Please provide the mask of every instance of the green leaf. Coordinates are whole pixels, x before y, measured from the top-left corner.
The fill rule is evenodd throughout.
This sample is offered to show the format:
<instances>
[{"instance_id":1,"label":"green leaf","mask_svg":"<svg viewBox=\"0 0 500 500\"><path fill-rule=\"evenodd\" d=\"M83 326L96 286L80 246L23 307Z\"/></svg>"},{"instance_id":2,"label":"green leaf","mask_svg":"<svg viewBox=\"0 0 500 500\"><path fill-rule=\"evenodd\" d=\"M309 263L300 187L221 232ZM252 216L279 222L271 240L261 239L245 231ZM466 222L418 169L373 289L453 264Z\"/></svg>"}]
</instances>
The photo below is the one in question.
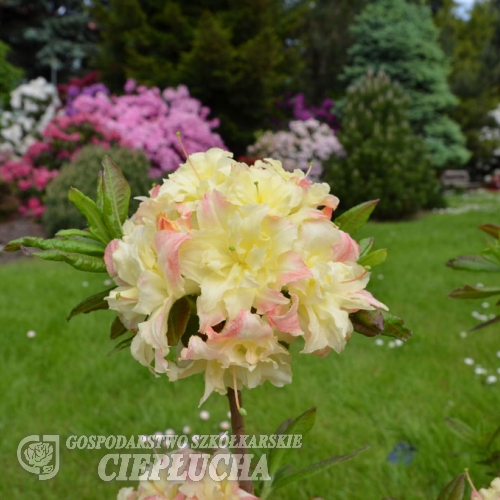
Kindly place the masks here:
<instances>
[{"instance_id":1,"label":"green leaf","mask_svg":"<svg viewBox=\"0 0 500 500\"><path fill-rule=\"evenodd\" d=\"M389 313L384 311L383 313L384 321L384 330L382 333L382 335L391 337L406 341L412 336L412 332L404 323L402 319Z\"/></svg>"},{"instance_id":2,"label":"green leaf","mask_svg":"<svg viewBox=\"0 0 500 500\"><path fill-rule=\"evenodd\" d=\"M96 204L100 211L102 212L104 207L104 203L103 184L103 174L102 170L101 170L98 175L97 189L96 194Z\"/></svg>"},{"instance_id":3,"label":"green leaf","mask_svg":"<svg viewBox=\"0 0 500 500\"><path fill-rule=\"evenodd\" d=\"M464 472L450 481L441 492L436 500L464 500L465 484L465 480L466 476Z\"/></svg>"},{"instance_id":4,"label":"green leaf","mask_svg":"<svg viewBox=\"0 0 500 500\"><path fill-rule=\"evenodd\" d=\"M102 188L103 196L103 214L105 223L109 231L114 237L119 238L123 237L122 228L122 224L127 218L131 191L128 183L124 177L121 171L107 155L103 160Z\"/></svg>"},{"instance_id":5,"label":"green leaf","mask_svg":"<svg viewBox=\"0 0 500 500\"><path fill-rule=\"evenodd\" d=\"M379 201L378 199L366 202L356 206L347 211L336 219L334 222L343 231L348 233L352 236L365 225Z\"/></svg>"},{"instance_id":6,"label":"green leaf","mask_svg":"<svg viewBox=\"0 0 500 500\"><path fill-rule=\"evenodd\" d=\"M372 237L368 237L370 238L365 238L359 241L360 251L360 257L363 257L368 254L373 246L374 242L374 238Z\"/></svg>"},{"instance_id":7,"label":"green leaf","mask_svg":"<svg viewBox=\"0 0 500 500\"><path fill-rule=\"evenodd\" d=\"M290 469L286 470L284 474L277 478L272 484L272 489L274 490L282 487L294 482L303 481L311 477L328 469L333 466L345 461L349 460L360 453L370 448L367 446L349 454L333 457L316 463L294 473L287 473Z\"/></svg>"},{"instance_id":8,"label":"green leaf","mask_svg":"<svg viewBox=\"0 0 500 500\"><path fill-rule=\"evenodd\" d=\"M489 235L494 237L494 238L498 239L500 235L500 225L491 223L484 223L486 224L481 224L477 227Z\"/></svg>"},{"instance_id":9,"label":"green leaf","mask_svg":"<svg viewBox=\"0 0 500 500\"><path fill-rule=\"evenodd\" d=\"M111 325L110 332L110 339L115 339L126 333L128 330L118 317L116 317Z\"/></svg>"},{"instance_id":10,"label":"green leaf","mask_svg":"<svg viewBox=\"0 0 500 500\"><path fill-rule=\"evenodd\" d=\"M382 334L384 330L384 319L380 310L369 311L361 310L351 315L349 315L355 331L368 337L373 337Z\"/></svg>"},{"instance_id":11,"label":"green leaf","mask_svg":"<svg viewBox=\"0 0 500 500\"><path fill-rule=\"evenodd\" d=\"M497 316L492 319L485 322L481 323L473 328L469 330L470 332L478 330L496 323L500 322L500 315L498 316Z\"/></svg>"},{"instance_id":12,"label":"green leaf","mask_svg":"<svg viewBox=\"0 0 500 500\"><path fill-rule=\"evenodd\" d=\"M480 444L481 440L479 437L477 432L465 423L458 419L450 418L446 418L445 422L453 432L465 441L471 444Z\"/></svg>"},{"instance_id":13,"label":"green leaf","mask_svg":"<svg viewBox=\"0 0 500 500\"><path fill-rule=\"evenodd\" d=\"M72 187L69 191L68 196L69 199L85 217L87 221L89 229L99 240L106 244L112 239L103 220L102 212L99 209L93 200L86 196L77 189Z\"/></svg>"},{"instance_id":14,"label":"green leaf","mask_svg":"<svg viewBox=\"0 0 500 500\"><path fill-rule=\"evenodd\" d=\"M44 251L30 250L22 246L21 248L25 254L37 257L44 260L55 261L61 261L67 263L76 269L91 272L100 272L105 273L107 272L103 257L98 257L74 253L70 253L59 250L48 250Z\"/></svg>"},{"instance_id":15,"label":"green leaf","mask_svg":"<svg viewBox=\"0 0 500 500\"><path fill-rule=\"evenodd\" d=\"M495 272L500 272L500 266L488 260L483 257L475 255L465 255L454 258L448 261L446 265L454 269L460 270L475 271L480 272L484 271Z\"/></svg>"},{"instance_id":16,"label":"green leaf","mask_svg":"<svg viewBox=\"0 0 500 500\"><path fill-rule=\"evenodd\" d=\"M167 341L169 346L176 346L185 332L191 314L190 303L184 296L174 303L170 311L168 319Z\"/></svg>"},{"instance_id":17,"label":"green leaf","mask_svg":"<svg viewBox=\"0 0 500 500\"><path fill-rule=\"evenodd\" d=\"M358 264L364 266L369 266L372 268L383 263L387 257L387 249L379 249L370 253L363 257L358 260Z\"/></svg>"},{"instance_id":18,"label":"green leaf","mask_svg":"<svg viewBox=\"0 0 500 500\"><path fill-rule=\"evenodd\" d=\"M10 242L5 246L4 251L11 252L19 250L23 247L38 248L42 250L59 250L74 253L80 253L86 255L103 256L105 249L102 245L94 243L61 238L47 239L27 236Z\"/></svg>"},{"instance_id":19,"label":"green leaf","mask_svg":"<svg viewBox=\"0 0 500 500\"><path fill-rule=\"evenodd\" d=\"M316 408L312 408L293 420L287 425L283 429L281 434L285 435L296 434L306 435L312 428L314 424L316 416ZM274 476L281 466L286 456L293 450L285 448L273 448L271 451L269 461L269 469L271 476Z\"/></svg>"},{"instance_id":20,"label":"green leaf","mask_svg":"<svg viewBox=\"0 0 500 500\"><path fill-rule=\"evenodd\" d=\"M463 286L452 291L449 295L450 298L459 299L474 299L490 297L496 295L500 294L500 287L478 287L467 285Z\"/></svg>"},{"instance_id":21,"label":"green leaf","mask_svg":"<svg viewBox=\"0 0 500 500\"><path fill-rule=\"evenodd\" d=\"M131 344L135 336L134 334L133 336L119 342L106 356L107 357L108 357L124 349L128 348Z\"/></svg>"},{"instance_id":22,"label":"green leaf","mask_svg":"<svg viewBox=\"0 0 500 500\"><path fill-rule=\"evenodd\" d=\"M108 296L110 291L114 289L114 287L105 290L93 295L88 297L73 308L66 319L69 321L75 316L79 314L87 314L93 311L100 310L108 309L109 307L108 302L104 300L104 297Z\"/></svg>"},{"instance_id":23,"label":"green leaf","mask_svg":"<svg viewBox=\"0 0 500 500\"><path fill-rule=\"evenodd\" d=\"M99 239L88 230L72 229L63 229L58 231L55 235L57 237L62 237L66 238L75 237L80 237L97 241L102 244Z\"/></svg>"}]
</instances>

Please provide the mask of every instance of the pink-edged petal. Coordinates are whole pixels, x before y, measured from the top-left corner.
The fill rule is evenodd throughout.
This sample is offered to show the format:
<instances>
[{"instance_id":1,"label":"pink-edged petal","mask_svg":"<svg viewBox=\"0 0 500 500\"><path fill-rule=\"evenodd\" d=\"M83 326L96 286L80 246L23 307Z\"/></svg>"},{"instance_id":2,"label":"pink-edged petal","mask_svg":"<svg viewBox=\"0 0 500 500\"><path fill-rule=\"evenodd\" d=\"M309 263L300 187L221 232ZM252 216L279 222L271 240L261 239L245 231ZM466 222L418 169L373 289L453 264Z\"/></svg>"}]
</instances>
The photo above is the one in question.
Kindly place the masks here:
<instances>
[{"instance_id":1,"label":"pink-edged petal","mask_svg":"<svg viewBox=\"0 0 500 500\"><path fill-rule=\"evenodd\" d=\"M268 312L267 317L269 323L280 331L296 336L305 334L304 333L301 328L298 313L298 296L291 294L292 299L291 304L288 308L282 305L277 306L272 310Z\"/></svg>"},{"instance_id":2,"label":"pink-edged petal","mask_svg":"<svg viewBox=\"0 0 500 500\"><path fill-rule=\"evenodd\" d=\"M379 309L383 309L387 311L389 310L387 306L376 299L375 299L371 293L366 290L361 290L357 292L357 294L362 296L367 300L368 304L374 307Z\"/></svg>"},{"instance_id":3,"label":"pink-edged petal","mask_svg":"<svg viewBox=\"0 0 500 500\"><path fill-rule=\"evenodd\" d=\"M281 305L287 304L288 300L280 291L276 290L272 290L268 288L264 288L258 291L254 301L254 305L256 309L258 314L264 314L272 310Z\"/></svg>"},{"instance_id":4,"label":"pink-edged petal","mask_svg":"<svg viewBox=\"0 0 500 500\"><path fill-rule=\"evenodd\" d=\"M117 250L120 239L114 239L109 242L105 250L104 256L104 260L107 272L112 279L119 279L118 276L117 270L112 257L113 253ZM125 284L124 282L119 284Z\"/></svg>"},{"instance_id":5,"label":"pink-edged petal","mask_svg":"<svg viewBox=\"0 0 500 500\"><path fill-rule=\"evenodd\" d=\"M358 243L347 233L343 231L339 230L340 235L341 237L340 242L336 244L332 247L333 251L333 260L339 262L356 262L359 258L360 253L360 249Z\"/></svg>"},{"instance_id":6,"label":"pink-edged petal","mask_svg":"<svg viewBox=\"0 0 500 500\"><path fill-rule=\"evenodd\" d=\"M273 333L271 327L265 322L258 315L254 314L247 310L241 310L237 317L227 322L221 333L209 340L209 343L216 342L222 342L229 338L243 340L258 341L258 339L267 338L273 338Z\"/></svg>"},{"instance_id":7,"label":"pink-edged petal","mask_svg":"<svg viewBox=\"0 0 500 500\"><path fill-rule=\"evenodd\" d=\"M225 212L230 205L231 205L219 191L215 190L210 193L207 193L200 202L198 207L197 216L200 228L211 228L221 226L219 214Z\"/></svg>"},{"instance_id":8,"label":"pink-edged petal","mask_svg":"<svg viewBox=\"0 0 500 500\"><path fill-rule=\"evenodd\" d=\"M154 239L155 244L158 254L158 260L166 281L173 291L178 291L182 288L183 280L181 274L181 270L179 258L179 250L182 243L193 238L187 233L178 233L174 231L164 230L155 234Z\"/></svg>"},{"instance_id":9,"label":"pink-edged petal","mask_svg":"<svg viewBox=\"0 0 500 500\"><path fill-rule=\"evenodd\" d=\"M312 272L307 267L305 263L298 253L290 251L283 254L280 258L279 264L280 272L277 282L279 286L282 286L299 280L303 278L309 278L313 277Z\"/></svg>"}]
</instances>

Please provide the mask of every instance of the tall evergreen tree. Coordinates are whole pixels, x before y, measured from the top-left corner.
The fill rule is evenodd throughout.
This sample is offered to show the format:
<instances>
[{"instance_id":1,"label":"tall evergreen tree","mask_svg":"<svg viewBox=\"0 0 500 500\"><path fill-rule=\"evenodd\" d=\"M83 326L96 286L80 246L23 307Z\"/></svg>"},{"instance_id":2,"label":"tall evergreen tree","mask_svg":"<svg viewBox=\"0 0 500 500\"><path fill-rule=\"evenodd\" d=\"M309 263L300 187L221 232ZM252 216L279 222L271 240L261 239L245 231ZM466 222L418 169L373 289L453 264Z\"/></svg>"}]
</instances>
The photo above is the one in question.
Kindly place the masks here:
<instances>
[{"instance_id":1,"label":"tall evergreen tree","mask_svg":"<svg viewBox=\"0 0 500 500\"><path fill-rule=\"evenodd\" d=\"M409 117L414 131L424 136L435 168L444 168L463 165L468 161L470 154L465 147L465 139L457 123L450 118L447 113L458 104L458 99L451 93L447 80L449 69L445 55L439 44L439 31L433 23L431 12L426 6L410 4L403 0L380 0L368 5L356 19L351 29L356 41L349 51L349 64L345 67L343 76L347 82L355 81L365 74L368 69L383 70L389 75L391 79L400 83L410 99Z\"/></svg>"},{"instance_id":2,"label":"tall evergreen tree","mask_svg":"<svg viewBox=\"0 0 500 500\"><path fill-rule=\"evenodd\" d=\"M0 2L0 39L12 46L12 54L11 58L14 64L23 68L28 78L43 76L50 79L55 70L60 81L74 74L85 70L88 59L93 52L96 35L83 2L79 0L33 0L29 2L22 0L11 0L7 2Z\"/></svg>"},{"instance_id":3,"label":"tall evergreen tree","mask_svg":"<svg viewBox=\"0 0 500 500\"><path fill-rule=\"evenodd\" d=\"M9 47L0 41L0 109L8 104L10 93L19 82L22 76L22 71L14 66L6 59L9 52Z\"/></svg>"},{"instance_id":4,"label":"tall evergreen tree","mask_svg":"<svg viewBox=\"0 0 500 500\"><path fill-rule=\"evenodd\" d=\"M102 36L95 67L101 71L106 83L116 90L121 88L126 78L134 78L141 83L163 87L182 83L188 86L192 94L212 109L214 115L221 118L221 133L229 147L241 153L253 139L253 131L267 125L266 120L274 102L292 81L301 63L297 47L287 42L289 13L295 9L280 0L241 0L237 2L226 0L196 0L185 2L178 0L109 0L109 6L98 4L93 12Z\"/></svg>"}]
</instances>

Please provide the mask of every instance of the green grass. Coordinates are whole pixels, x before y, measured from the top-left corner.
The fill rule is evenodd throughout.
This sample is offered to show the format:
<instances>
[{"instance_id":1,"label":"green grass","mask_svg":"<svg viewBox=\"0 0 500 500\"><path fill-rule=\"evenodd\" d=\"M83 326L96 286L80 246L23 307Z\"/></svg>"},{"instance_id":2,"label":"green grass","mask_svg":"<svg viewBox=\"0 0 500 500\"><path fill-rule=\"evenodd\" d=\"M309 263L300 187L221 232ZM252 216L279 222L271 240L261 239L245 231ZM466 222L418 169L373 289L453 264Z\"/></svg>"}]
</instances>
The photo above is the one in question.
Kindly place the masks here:
<instances>
[{"instance_id":1,"label":"green grass","mask_svg":"<svg viewBox=\"0 0 500 500\"><path fill-rule=\"evenodd\" d=\"M482 222L498 222L498 198L491 195L452 199L453 206L474 205L475 210L459 214L429 214L415 221L369 225L362 233L376 236L376 246L389 248L389 260L374 271L370 289L412 328L415 336L401 348L375 345L373 340L355 334L344 353L319 359L293 351L294 382L282 390L268 385L244 393L248 432L271 433L281 421L317 405L317 423L294 462L301 465L368 446L372 447L363 454L299 485L288 486L272 497L278 499L306 499L316 496L336 500L380 499L388 497L400 500L434 499L447 481L467 467L480 485L490 480L467 447L444 424L447 417L461 418L473 427L487 431L499 424L500 384L486 385L462 359L471 357L495 374L500 362L495 353L500 349L499 328L492 327L461 338L459 333L477 324L470 311L481 310L481 302L449 300L446 293L465 283L495 283L497 276L457 272L444 267L447 260L457 255L477 252L484 247L484 237L475 227ZM104 356L114 345L107 337L112 314L101 312L64 321L69 310L84 297L103 288L103 275L82 274L66 266L26 259L0 267L0 436L1 498L32 499L114 499L119 488L128 484L100 481L96 468L105 451L61 449L61 469L53 480L41 481L21 468L16 459L17 444L23 437L33 434L61 434L63 441L70 435L149 434L171 428L180 433L185 424L198 433L218 433L218 422L226 419L227 401L215 393L203 406L212 414L208 423L199 419L197 405L204 389L199 376L172 384L165 377L155 378L125 351L108 358ZM409 442L418 450L410 466L390 464L386 458L398 441ZM38 334L31 340L25 334L32 328ZM494 300L485 312L492 313Z\"/></svg>"}]
</instances>

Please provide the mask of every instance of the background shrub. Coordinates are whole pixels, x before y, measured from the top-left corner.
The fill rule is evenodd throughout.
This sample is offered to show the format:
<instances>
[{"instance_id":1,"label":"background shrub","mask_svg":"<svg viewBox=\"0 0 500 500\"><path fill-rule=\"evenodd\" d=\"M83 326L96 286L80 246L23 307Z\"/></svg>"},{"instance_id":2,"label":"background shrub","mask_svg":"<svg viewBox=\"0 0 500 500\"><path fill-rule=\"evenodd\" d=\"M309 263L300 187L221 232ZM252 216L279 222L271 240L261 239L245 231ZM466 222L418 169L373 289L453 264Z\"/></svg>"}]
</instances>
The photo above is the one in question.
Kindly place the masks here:
<instances>
[{"instance_id":1,"label":"background shrub","mask_svg":"<svg viewBox=\"0 0 500 500\"><path fill-rule=\"evenodd\" d=\"M393 219L411 215L426 205L431 198L435 198L439 188L432 169L428 152L422 138L413 134L408 119L408 100L399 84L392 82L384 72L380 71L376 74L369 72L360 80L349 88L345 104L342 128L338 135L346 153L344 157L333 156L325 166L324 177L331 184L333 192L338 193L341 200L340 210L345 210L357 204L370 199L381 199L374 215L380 218Z\"/></svg>"},{"instance_id":2,"label":"background shrub","mask_svg":"<svg viewBox=\"0 0 500 500\"><path fill-rule=\"evenodd\" d=\"M67 195L70 187L75 187L88 196L94 197L97 185L97 175L101 168L102 158L107 155L119 166L130 185L133 197L147 194L151 187L153 180L148 175L150 168L150 163L146 156L140 151L117 147L109 149L98 146L87 146L82 149L73 162L66 164L62 167L58 176L47 188L46 209L43 218L43 223L48 234L53 234L62 228L85 228L85 222L82 216L78 211L68 200ZM139 201L131 199L129 215L136 211Z\"/></svg>"}]
</instances>

